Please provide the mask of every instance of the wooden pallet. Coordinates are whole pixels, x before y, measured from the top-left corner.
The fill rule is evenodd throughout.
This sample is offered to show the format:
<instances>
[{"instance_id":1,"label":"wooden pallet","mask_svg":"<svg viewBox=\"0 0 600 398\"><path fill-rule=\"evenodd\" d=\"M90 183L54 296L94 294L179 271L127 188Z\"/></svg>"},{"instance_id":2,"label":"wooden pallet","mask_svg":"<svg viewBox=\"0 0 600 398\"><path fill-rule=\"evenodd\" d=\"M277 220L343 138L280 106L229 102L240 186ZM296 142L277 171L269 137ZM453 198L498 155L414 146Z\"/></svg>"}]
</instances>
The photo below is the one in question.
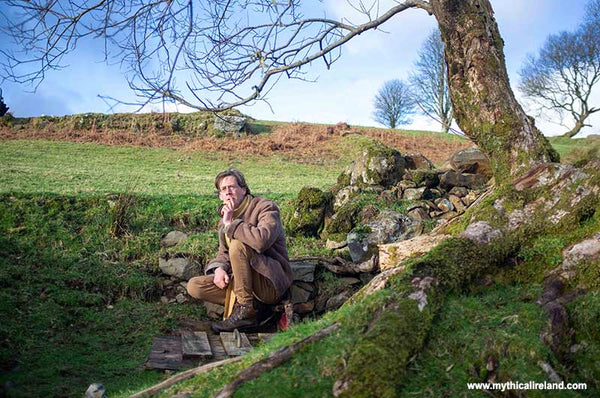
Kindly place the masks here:
<instances>
[{"instance_id":1,"label":"wooden pallet","mask_svg":"<svg viewBox=\"0 0 600 398\"><path fill-rule=\"evenodd\" d=\"M154 339L152 349L145 363L147 369L175 370L199 365L241 355L251 350L253 346L265 342L275 334L261 333L250 334L240 333L238 338L234 333L223 333L219 335L204 331L192 331L188 329L182 329L179 336L159 336Z\"/></svg>"},{"instance_id":2,"label":"wooden pallet","mask_svg":"<svg viewBox=\"0 0 600 398\"><path fill-rule=\"evenodd\" d=\"M239 333L237 330L233 332L221 332L220 337L221 341L226 352L229 357L239 356L244 354L250 351L252 347L249 340L245 333Z\"/></svg>"},{"instance_id":3,"label":"wooden pallet","mask_svg":"<svg viewBox=\"0 0 600 398\"><path fill-rule=\"evenodd\" d=\"M188 358L207 359L211 359L213 356L207 333L202 331L192 331L182 330L181 334L182 350L183 357Z\"/></svg>"},{"instance_id":4,"label":"wooden pallet","mask_svg":"<svg viewBox=\"0 0 600 398\"><path fill-rule=\"evenodd\" d=\"M179 369L186 366L182 353L181 340L180 336L159 336L154 339L151 351L144 366L149 369L157 369L168 370Z\"/></svg>"}]
</instances>

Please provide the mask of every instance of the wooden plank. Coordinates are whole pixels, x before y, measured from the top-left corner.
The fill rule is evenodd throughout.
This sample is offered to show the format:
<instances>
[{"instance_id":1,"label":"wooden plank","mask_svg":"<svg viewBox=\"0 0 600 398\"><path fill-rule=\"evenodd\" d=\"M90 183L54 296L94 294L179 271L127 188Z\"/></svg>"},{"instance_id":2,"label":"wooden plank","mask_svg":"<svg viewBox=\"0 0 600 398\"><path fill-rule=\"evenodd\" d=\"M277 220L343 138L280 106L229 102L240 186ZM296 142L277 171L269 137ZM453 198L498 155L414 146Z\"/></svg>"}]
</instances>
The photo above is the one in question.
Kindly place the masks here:
<instances>
[{"instance_id":1,"label":"wooden plank","mask_svg":"<svg viewBox=\"0 0 600 398\"><path fill-rule=\"evenodd\" d=\"M260 343L258 334L256 333L246 333L246 337L247 337L250 343L253 347L259 344Z\"/></svg>"},{"instance_id":2,"label":"wooden plank","mask_svg":"<svg viewBox=\"0 0 600 398\"><path fill-rule=\"evenodd\" d=\"M245 333L240 333L239 336L240 337L239 342L234 332L221 332L220 335L221 341L226 352L230 356L237 356L242 355L253 349Z\"/></svg>"},{"instance_id":3,"label":"wooden plank","mask_svg":"<svg viewBox=\"0 0 600 398\"><path fill-rule=\"evenodd\" d=\"M213 355L208 338L207 333L202 331L192 331L182 330L181 334L182 346L182 351L183 357L194 357L204 359L208 359L213 357Z\"/></svg>"},{"instance_id":4,"label":"wooden plank","mask_svg":"<svg viewBox=\"0 0 600 398\"><path fill-rule=\"evenodd\" d=\"M144 366L149 369L177 369L183 366L183 360L181 344L181 338L178 336L159 336L154 339L151 351Z\"/></svg>"},{"instance_id":5,"label":"wooden plank","mask_svg":"<svg viewBox=\"0 0 600 398\"><path fill-rule=\"evenodd\" d=\"M221 360L229 358L224 348L219 335L213 334L212 333L207 335L212 349L213 355L213 360Z\"/></svg>"}]
</instances>

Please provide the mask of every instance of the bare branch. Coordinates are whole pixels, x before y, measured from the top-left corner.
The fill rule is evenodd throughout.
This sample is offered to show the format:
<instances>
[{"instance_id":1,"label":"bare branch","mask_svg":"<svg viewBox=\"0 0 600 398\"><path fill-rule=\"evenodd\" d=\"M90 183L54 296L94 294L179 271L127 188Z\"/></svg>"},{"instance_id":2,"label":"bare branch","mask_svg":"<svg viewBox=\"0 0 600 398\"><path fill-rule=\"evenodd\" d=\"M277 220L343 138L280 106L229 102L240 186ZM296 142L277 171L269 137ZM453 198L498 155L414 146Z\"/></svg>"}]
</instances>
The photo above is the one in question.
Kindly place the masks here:
<instances>
[{"instance_id":1,"label":"bare branch","mask_svg":"<svg viewBox=\"0 0 600 398\"><path fill-rule=\"evenodd\" d=\"M51 70L63 67L64 56L77 48L81 40L104 39L104 60L117 61L125 68L128 84L140 99L140 105L162 101L166 98L197 109L217 111L261 100L280 76L295 79L306 80L302 67L321 58L328 69L341 57L341 46L360 34L377 28L399 13L409 8L421 8L431 13L428 2L420 0L407 0L392 7L380 16L378 0L365 4L360 0L356 8L367 18L367 22L356 25L323 17L303 17L299 0L276 2L269 0L131 0L50 0L5 0L13 15L3 15L2 29L14 40L15 45L0 51L4 78L23 83L39 84Z\"/></svg>"},{"instance_id":2,"label":"bare branch","mask_svg":"<svg viewBox=\"0 0 600 398\"><path fill-rule=\"evenodd\" d=\"M589 102L592 90L600 80L600 19L588 16L588 22L581 24L575 32L562 32L556 35L549 36L539 53L538 57L529 56L520 72L521 78L520 89L537 107L538 114L542 114L546 110L553 110L558 112L561 116L566 113L572 118L574 125L565 135L571 137L575 135L586 125L585 121L591 113L592 106Z\"/></svg>"},{"instance_id":3,"label":"bare branch","mask_svg":"<svg viewBox=\"0 0 600 398\"><path fill-rule=\"evenodd\" d=\"M419 52L419 58L415 65L415 72L410 75L409 79L414 96L415 101L419 106L424 114L441 123L443 132L448 132L453 119L449 88L447 77L446 64L444 56L444 47L439 30L435 29L427 38L423 44Z\"/></svg>"}]
</instances>

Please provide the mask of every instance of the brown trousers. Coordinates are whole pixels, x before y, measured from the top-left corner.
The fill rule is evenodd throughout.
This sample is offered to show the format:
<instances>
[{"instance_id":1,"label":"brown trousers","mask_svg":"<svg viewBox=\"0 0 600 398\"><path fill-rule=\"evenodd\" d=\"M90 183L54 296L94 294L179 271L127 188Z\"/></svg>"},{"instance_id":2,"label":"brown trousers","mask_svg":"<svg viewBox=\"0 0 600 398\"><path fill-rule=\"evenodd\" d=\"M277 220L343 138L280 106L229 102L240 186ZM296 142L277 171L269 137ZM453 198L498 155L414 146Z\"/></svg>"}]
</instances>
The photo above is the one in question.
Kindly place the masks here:
<instances>
[{"instance_id":1,"label":"brown trousers","mask_svg":"<svg viewBox=\"0 0 600 398\"><path fill-rule=\"evenodd\" d=\"M252 303L253 297L255 297L262 302L269 304L274 304L277 302L276 291L270 280L252 269L250 264L254 256L258 255L256 251L251 248L240 241L233 239L229 245L229 255L233 276L228 283L233 283L233 291L237 301L241 304L247 305ZM221 289L214 284L214 275L206 275L192 278L188 281L187 290L192 297L224 306L227 288Z\"/></svg>"}]
</instances>

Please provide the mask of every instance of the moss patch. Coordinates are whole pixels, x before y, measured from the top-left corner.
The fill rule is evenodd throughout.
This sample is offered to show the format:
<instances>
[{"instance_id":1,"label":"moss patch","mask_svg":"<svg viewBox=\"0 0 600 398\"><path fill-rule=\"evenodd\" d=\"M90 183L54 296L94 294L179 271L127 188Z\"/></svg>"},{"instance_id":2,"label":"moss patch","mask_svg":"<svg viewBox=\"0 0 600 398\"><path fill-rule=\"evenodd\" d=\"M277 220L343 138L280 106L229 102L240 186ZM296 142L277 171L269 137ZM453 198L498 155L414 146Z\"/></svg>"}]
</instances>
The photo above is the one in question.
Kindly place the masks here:
<instances>
[{"instance_id":1,"label":"moss patch","mask_svg":"<svg viewBox=\"0 0 600 398\"><path fill-rule=\"evenodd\" d=\"M435 311L432 306L427 306L423 312L418 311L416 301L404 298L392 303L383 309L370 324L368 330L357 343L348 361L348 366L345 373L346 377L351 380L351 388L343 395L350 397L364 397L368 396L387 397L397 397L397 387L406 374L406 365L410 358L420 349L427 334Z\"/></svg>"},{"instance_id":2,"label":"moss patch","mask_svg":"<svg viewBox=\"0 0 600 398\"><path fill-rule=\"evenodd\" d=\"M323 225L325 217L331 210L333 195L330 191L321 191L320 189L312 187L303 187L300 191L297 198L294 202L293 207L294 209L289 218L286 226L289 234L302 234L306 236L318 236L319 232L323 229Z\"/></svg>"},{"instance_id":3,"label":"moss patch","mask_svg":"<svg viewBox=\"0 0 600 398\"><path fill-rule=\"evenodd\" d=\"M546 375L536 362L542 360L550 363L560 372L564 369L554 362L553 354L540 340L539 335L545 325L545 315L542 308L534 302L541 293L541 286L535 285L497 285L472 296L452 295L447 297L438 319L434 321L427 346L414 362L409 363L408 373L397 396L442 397L481 397L486 396L482 391L469 390L466 383L485 382L493 373L485 368L490 357L496 358L498 366L493 372L497 382L516 381L526 382L530 381L543 382L548 380ZM553 391L552 396L585 396L585 393ZM539 397L548 396L548 391L527 391L526 396ZM506 393L511 397L517 390ZM568 381L582 381L575 377Z\"/></svg>"}]
</instances>

